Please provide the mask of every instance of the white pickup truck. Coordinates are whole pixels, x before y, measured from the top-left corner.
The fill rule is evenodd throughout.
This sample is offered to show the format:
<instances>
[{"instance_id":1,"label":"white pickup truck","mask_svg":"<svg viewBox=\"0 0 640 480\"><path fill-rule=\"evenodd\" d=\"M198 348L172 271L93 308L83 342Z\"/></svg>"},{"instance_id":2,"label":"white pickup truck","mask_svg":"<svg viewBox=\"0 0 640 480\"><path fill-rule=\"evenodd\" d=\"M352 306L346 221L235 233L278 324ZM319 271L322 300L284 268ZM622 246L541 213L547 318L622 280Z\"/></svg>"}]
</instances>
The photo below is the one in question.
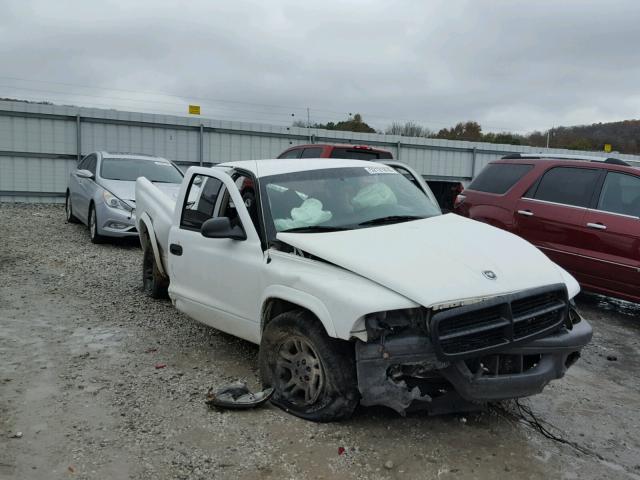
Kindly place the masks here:
<instances>
[{"instance_id":1,"label":"white pickup truck","mask_svg":"<svg viewBox=\"0 0 640 480\"><path fill-rule=\"evenodd\" d=\"M420 407L434 413L475 410L491 401L526 396L540 392L550 380L561 378L592 337L591 326L577 314L572 299L580 291L576 280L529 243L505 231L452 214L442 215L424 183L405 169L366 161L335 159L282 159L225 163L211 168L195 167L188 169L176 201L142 177L136 183L136 222L144 251L143 274L145 290L157 297L167 293L178 310L203 323L260 345L259 366L263 383L276 389L271 402L298 416L317 422L348 418L358 405L386 405L401 413Z\"/></svg>"}]
</instances>

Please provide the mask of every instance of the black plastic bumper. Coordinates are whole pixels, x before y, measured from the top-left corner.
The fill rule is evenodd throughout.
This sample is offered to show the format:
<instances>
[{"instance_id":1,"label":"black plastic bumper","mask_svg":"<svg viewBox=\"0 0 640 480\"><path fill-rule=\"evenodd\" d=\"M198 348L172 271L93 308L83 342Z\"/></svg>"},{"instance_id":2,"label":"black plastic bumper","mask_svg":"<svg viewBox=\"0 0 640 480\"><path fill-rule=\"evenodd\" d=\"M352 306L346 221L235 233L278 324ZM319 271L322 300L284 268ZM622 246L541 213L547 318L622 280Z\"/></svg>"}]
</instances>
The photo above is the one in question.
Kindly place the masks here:
<instances>
[{"instance_id":1,"label":"black plastic bumper","mask_svg":"<svg viewBox=\"0 0 640 480\"><path fill-rule=\"evenodd\" d=\"M484 402L529 396L541 392L550 381L562 377L570 365L579 357L580 351L592 338L592 327L583 319L574 325L572 330L561 329L558 333L534 340L524 345L508 346L496 353L500 355L533 356L538 360L527 369L515 374L484 374L472 373L465 361L444 362L438 357L431 341L427 336L415 334L396 335L386 339L384 344L358 342L356 349L358 381L362 405L384 405L392 408L402 414L417 403L434 414L471 409ZM397 366L416 366L425 371L432 371L453 389L442 396L427 395L417 386L409 386L405 380L392 379L388 373Z\"/></svg>"},{"instance_id":2,"label":"black plastic bumper","mask_svg":"<svg viewBox=\"0 0 640 480\"><path fill-rule=\"evenodd\" d=\"M512 348L499 353L515 355L540 355L540 359L534 367L524 372L515 374L486 375L478 377L472 374L465 362L459 361L442 370L441 374L454 386L456 390L463 398L473 401L491 401L508 399L527 396L540 393L551 380L562 378L570 366L579 356L580 351L592 338L592 327L583 320L574 326L571 331L563 331L558 334L535 340L526 345Z\"/></svg>"}]
</instances>

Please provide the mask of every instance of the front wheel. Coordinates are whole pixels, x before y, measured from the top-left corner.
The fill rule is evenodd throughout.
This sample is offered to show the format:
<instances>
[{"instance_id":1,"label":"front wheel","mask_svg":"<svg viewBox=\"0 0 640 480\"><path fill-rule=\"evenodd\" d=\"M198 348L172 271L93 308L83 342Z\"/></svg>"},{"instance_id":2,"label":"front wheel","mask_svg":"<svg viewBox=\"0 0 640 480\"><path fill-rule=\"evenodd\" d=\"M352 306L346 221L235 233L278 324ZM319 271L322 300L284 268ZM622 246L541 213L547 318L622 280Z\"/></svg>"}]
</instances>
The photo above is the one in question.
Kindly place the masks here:
<instances>
[{"instance_id":1,"label":"front wheel","mask_svg":"<svg viewBox=\"0 0 640 480\"><path fill-rule=\"evenodd\" d=\"M105 241L105 237L104 237L98 233L98 220L97 220L95 207L92 203L89 210L89 217L88 222L91 242L95 244L103 243Z\"/></svg>"},{"instance_id":2,"label":"front wheel","mask_svg":"<svg viewBox=\"0 0 640 480\"><path fill-rule=\"evenodd\" d=\"M270 322L264 330L260 347L259 360L261 379L265 387L274 387L275 391L271 401L281 408L299 417L316 422L328 422L350 418L359 402L354 349L351 343L331 338L327 335L322 324L306 311L289 311L279 315Z\"/></svg>"}]
</instances>

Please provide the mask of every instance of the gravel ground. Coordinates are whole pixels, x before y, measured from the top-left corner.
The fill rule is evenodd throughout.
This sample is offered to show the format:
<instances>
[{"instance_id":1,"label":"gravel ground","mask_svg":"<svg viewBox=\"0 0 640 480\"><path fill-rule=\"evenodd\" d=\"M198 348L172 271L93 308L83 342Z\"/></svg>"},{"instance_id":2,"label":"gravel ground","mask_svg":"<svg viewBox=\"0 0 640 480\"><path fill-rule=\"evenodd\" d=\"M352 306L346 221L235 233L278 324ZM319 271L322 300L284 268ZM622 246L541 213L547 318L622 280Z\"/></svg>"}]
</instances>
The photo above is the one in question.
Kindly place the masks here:
<instances>
[{"instance_id":1,"label":"gravel ground","mask_svg":"<svg viewBox=\"0 0 640 480\"><path fill-rule=\"evenodd\" d=\"M208 389L240 378L257 388L257 347L197 323L178 313L168 301L152 301L141 292L141 252L137 242L116 242L104 245L91 245L85 226L64 223L62 206L2 205L0 212L0 478L22 479L59 478L103 479L108 478L262 478L266 479L391 478L640 478L640 326L637 307L587 296L580 298L579 309L594 324L595 339L565 379L552 383L543 394L522 401L557 439L547 438L519 416L498 408L482 414L432 417L417 413L404 418L382 408L360 409L351 421L339 424L314 424L293 417L272 406L241 412L210 411L203 403ZM506 405L507 411L518 412L514 405Z\"/></svg>"}]
</instances>

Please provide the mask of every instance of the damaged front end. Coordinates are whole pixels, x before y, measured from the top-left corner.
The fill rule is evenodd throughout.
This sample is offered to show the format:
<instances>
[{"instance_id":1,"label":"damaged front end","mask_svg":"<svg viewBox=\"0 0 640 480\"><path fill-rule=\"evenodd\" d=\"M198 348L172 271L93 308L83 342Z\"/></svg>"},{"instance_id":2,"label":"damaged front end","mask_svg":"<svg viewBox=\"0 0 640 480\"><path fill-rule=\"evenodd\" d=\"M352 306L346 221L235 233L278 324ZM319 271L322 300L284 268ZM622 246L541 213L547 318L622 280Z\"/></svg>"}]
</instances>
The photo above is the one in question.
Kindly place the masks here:
<instances>
[{"instance_id":1,"label":"damaged front end","mask_svg":"<svg viewBox=\"0 0 640 480\"><path fill-rule=\"evenodd\" d=\"M482 409L487 402L529 396L540 392L551 380L561 378L580 355L580 351L591 339L592 329L586 321L582 320L567 297L566 286L558 284L494 298L473 304L436 311L421 308L374 313L364 318L368 342L358 341L356 345L358 382L362 405L385 405L404 415L407 410L426 409L432 414L477 410Z\"/></svg>"}]
</instances>

